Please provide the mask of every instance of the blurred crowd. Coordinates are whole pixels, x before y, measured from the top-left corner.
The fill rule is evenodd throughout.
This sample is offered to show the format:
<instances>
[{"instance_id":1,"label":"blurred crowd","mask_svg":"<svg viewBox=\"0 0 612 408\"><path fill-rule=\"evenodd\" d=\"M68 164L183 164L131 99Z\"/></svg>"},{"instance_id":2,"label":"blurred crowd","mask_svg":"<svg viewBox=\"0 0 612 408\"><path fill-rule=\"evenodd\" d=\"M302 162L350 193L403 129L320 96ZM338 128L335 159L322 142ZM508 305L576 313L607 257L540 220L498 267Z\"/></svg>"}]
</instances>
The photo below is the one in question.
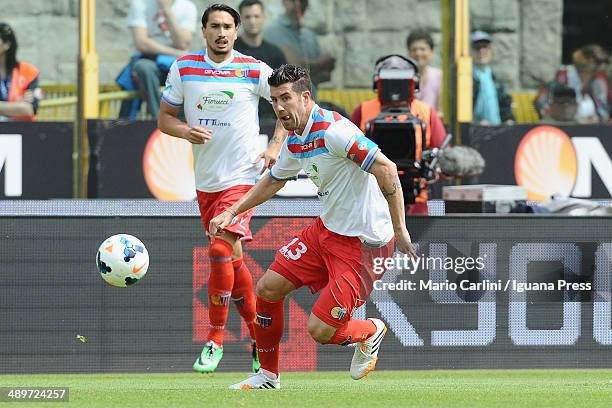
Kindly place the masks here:
<instances>
[{"instance_id":1,"label":"blurred crowd","mask_svg":"<svg viewBox=\"0 0 612 408\"><path fill-rule=\"evenodd\" d=\"M121 116L134 117L141 99L147 102L148 113L155 118L159 114L159 89L174 59L188 52L193 36L197 28L197 9L191 0L132 0L128 18L128 26L131 30L134 50L132 59L118 78L118 83L125 90L139 90L140 99L134 102L130 102L130 106L122 108ZM260 0L245 0L240 3L238 10L242 16L242 31L234 46L237 51L258 58L274 68L286 63L296 64L309 68L314 86L329 80L335 65L335 58L322 50L316 33L304 25L304 16L308 9L308 0L282 0L284 11L276 20L266 25L266 17L264 5ZM273 111L262 103L261 108L262 116L273 116Z\"/></svg>"},{"instance_id":2,"label":"blurred crowd","mask_svg":"<svg viewBox=\"0 0 612 408\"><path fill-rule=\"evenodd\" d=\"M610 62L610 57L600 45L594 44L588 44L572 52L572 64L560 68L553 79L542 87L535 102L538 111L543 120L563 123L572 122L580 124L599 123L607 123L610 118L612 103L612 94L610 90L610 81L608 73Z\"/></svg>"},{"instance_id":3,"label":"blurred crowd","mask_svg":"<svg viewBox=\"0 0 612 408\"><path fill-rule=\"evenodd\" d=\"M116 82L122 89L137 91L138 98L123 103L119 116L134 119L143 102L150 116L157 118L159 111L160 88L173 61L189 51L195 36L200 36L198 24L199 11L191 0L131 0L127 21L131 34L131 59L117 77ZM317 11L310 10L308 0L281 0L284 12L271 22L267 20L264 4L259 0L243 0L238 7L242 17L241 33L235 43L235 50L262 60L274 68L286 63L301 65L310 68L316 99L316 86L329 80L336 65L335 57L324 51L315 32L304 25L305 14ZM610 56L601 45L589 44L573 51L571 64L560 67L554 77L540 87L534 105L543 123L560 124L580 124L609 123L611 119L612 95L610 88ZM17 35L7 23L0 23L0 120L34 120L42 95L36 67L17 58ZM470 38L473 63L473 119L475 124L488 125L513 124L512 98L491 66L495 58L495 46L493 36L485 31L474 31ZM432 65L436 45L431 34L423 30L415 30L407 37L405 50L396 50L417 63L419 68L420 88L416 97L441 114L443 86L441 69ZM268 104L261 102L260 113L261 118L273 118L273 112Z\"/></svg>"}]
</instances>

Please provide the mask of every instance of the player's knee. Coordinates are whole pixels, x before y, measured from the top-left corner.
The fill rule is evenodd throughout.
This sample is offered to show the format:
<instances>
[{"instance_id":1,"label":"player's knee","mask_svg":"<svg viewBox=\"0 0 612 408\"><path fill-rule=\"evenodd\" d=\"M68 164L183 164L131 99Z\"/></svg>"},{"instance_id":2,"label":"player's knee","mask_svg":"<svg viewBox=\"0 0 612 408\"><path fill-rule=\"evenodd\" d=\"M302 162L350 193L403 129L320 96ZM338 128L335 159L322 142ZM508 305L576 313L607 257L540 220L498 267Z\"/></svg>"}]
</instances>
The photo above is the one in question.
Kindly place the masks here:
<instances>
[{"instance_id":1,"label":"player's knee","mask_svg":"<svg viewBox=\"0 0 612 408\"><path fill-rule=\"evenodd\" d=\"M256 296L265 300L275 300L275 296L277 291L273 286L266 282L266 279L262 278L257 282L255 290Z\"/></svg>"},{"instance_id":2,"label":"player's knee","mask_svg":"<svg viewBox=\"0 0 612 408\"><path fill-rule=\"evenodd\" d=\"M259 280L256 285L255 290L257 297L265 300L275 302L283 299L292 291L296 289L294 285L288 280L272 270L268 270Z\"/></svg>"},{"instance_id":3,"label":"player's knee","mask_svg":"<svg viewBox=\"0 0 612 408\"><path fill-rule=\"evenodd\" d=\"M231 244L225 241L220 239L216 239L211 245L209 249L208 255L211 260L220 261L231 260L233 248Z\"/></svg>"},{"instance_id":4,"label":"player's knee","mask_svg":"<svg viewBox=\"0 0 612 408\"><path fill-rule=\"evenodd\" d=\"M261 298L268 301L274 301L282 299L284 295L278 286L276 285L264 275L257 283L255 290L257 297Z\"/></svg>"},{"instance_id":5,"label":"player's knee","mask_svg":"<svg viewBox=\"0 0 612 408\"><path fill-rule=\"evenodd\" d=\"M330 333L329 327L327 325L323 324L319 321L314 320L311 318L308 322L307 328L310 335L316 342L320 344L324 344L328 343L329 339L332 337L333 333Z\"/></svg>"},{"instance_id":6,"label":"player's knee","mask_svg":"<svg viewBox=\"0 0 612 408\"><path fill-rule=\"evenodd\" d=\"M308 321L307 328L310 335L317 343L324 344L328 344L330 340L334 335L337 329L326 323L318 317L313 313L311 313Z\"/></svg>"}]
</instances>

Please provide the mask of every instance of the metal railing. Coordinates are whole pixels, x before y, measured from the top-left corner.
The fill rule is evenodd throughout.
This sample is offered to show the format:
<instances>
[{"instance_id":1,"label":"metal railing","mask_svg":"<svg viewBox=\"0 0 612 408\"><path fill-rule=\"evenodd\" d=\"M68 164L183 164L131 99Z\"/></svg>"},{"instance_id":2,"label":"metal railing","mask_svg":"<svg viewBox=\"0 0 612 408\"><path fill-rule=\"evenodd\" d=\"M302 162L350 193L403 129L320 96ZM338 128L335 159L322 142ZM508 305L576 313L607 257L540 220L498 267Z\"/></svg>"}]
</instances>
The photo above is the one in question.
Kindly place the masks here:
<instances>
[{"instance_id":1,"label":"metal railing","mask_svg":"<svg viewBox=\"0 0 612 408\"><path fill-rule=\"evenodd\" d=\"M44 98L40 103L37 116L38 121L74 121L76 117L77 107L76 85L42 85ZM134 91L122 91L115 85L101 85L99 89L99 115L100 119L118 119L122 102L126 100L131 100L138 96ZM142 106L137 116L139 120L148 118L145 107Z\"/></svg>"},{"instance_id":2,"label":"metal railing","mask_svg":"<svg viewBox=\"0 0 612 408\"><path fill-rule=\"evenodd\" d=\"M39 105L37 117L39 121L71 121L75 119L77 103L76 85L43 85L44 98ZM100 119L118 119L122 101L131 100L137 96L136 92L120 90L116 85L101 85L99 91L99 111ZM373 98L376 94L369 89L319 89L319 96L321 100L332 102L342 107L350 115L355 107L365 100ZM512 107L517 123L535 123L539 120L533 104L536 94L529 91L512 93L513 102ZM138 119L150 119L143 104L138 114Z\"/></svg>"}]
</instances>

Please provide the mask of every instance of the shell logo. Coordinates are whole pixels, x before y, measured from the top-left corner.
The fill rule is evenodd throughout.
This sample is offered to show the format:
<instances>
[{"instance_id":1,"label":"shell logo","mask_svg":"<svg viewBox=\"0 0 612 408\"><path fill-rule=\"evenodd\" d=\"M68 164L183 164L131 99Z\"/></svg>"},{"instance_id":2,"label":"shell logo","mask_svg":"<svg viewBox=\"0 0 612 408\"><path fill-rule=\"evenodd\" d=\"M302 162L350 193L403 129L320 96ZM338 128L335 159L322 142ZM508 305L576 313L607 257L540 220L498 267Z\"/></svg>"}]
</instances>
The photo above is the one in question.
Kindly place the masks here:
<instances>
[{"instance_id":1,"label":"shell logo","mask_svg":"<svg viewBox=\"0 0 612 408\"><path fill-rule=\"evenodd\" d=\"M184 140L170 136L156 129L151 135L144 150L143 161L143 171L146 183L153 196L161 200L176 201L186 201L193 200L196 196L192 149L190 143Z\"/></svg>"},{"instance_id":2,"label":"shell logo","mask_svg":"<svg viewBox=\"0 0 612 408\"><path fill-rule=\"evenodd\" d=\"M550 126L539 126L529 131L523 138L520 143L515 156L515 164L514 168L517 184L526 188L528 192L528 199L541 201L547 199L554 194L570 195L574 187L577 176L577 156L572 142L569 136L560 129Z\"/></svg>"}]
</instances>

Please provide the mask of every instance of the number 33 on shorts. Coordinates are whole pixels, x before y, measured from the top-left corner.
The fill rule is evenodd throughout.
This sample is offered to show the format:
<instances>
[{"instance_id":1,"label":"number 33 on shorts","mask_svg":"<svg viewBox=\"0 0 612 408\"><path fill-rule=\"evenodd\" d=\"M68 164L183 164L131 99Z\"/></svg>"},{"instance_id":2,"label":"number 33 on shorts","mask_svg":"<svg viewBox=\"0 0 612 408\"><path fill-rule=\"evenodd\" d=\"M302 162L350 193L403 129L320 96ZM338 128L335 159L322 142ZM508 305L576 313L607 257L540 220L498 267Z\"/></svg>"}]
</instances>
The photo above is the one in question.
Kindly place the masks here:
<instances>
[{"instance_id":1,"label":"number 33 on shorts","mask_svg":"<svg viewBox=\"0 0 612 408\"><path fill-rule=\"evenodd\" d=\"M301 259L302 254L306 253L308 249L304 243L300 241L298 237L296 237L286 245L279 249L279 251L286 259L295 260Z\"/></svg>"}]
</instances>

